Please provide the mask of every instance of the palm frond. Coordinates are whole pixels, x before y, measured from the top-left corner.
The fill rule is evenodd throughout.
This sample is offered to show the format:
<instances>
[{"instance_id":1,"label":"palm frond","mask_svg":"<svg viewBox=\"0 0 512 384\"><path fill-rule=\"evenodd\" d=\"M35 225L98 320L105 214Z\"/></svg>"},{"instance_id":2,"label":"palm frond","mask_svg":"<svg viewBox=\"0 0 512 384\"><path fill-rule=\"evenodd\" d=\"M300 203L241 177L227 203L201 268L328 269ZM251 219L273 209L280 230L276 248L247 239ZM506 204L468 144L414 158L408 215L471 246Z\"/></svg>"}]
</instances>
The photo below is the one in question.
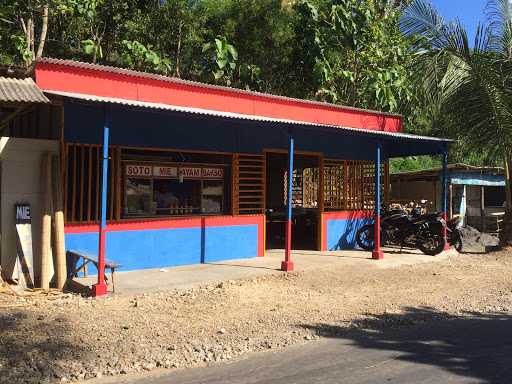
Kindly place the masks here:
<instances>
[{"instance_id":1,"label":"palm frond","mask_svg":"<svg viewBox=\"0 0 512 384\"><path fill-rule=\"evenodd\" d=\"M512 2L509 0L488 0L486 6L485 11L486 15L492 35L493 50L505 56L510 60L512 60Z\"/></svg>"},{"instance_id":2,"label":"palm frond","mask_svg":"<svg viewBox=\"0 0 512 384\"><path fill-rule=\"evenodd\" d=\"M437 48L441 48L447 44L446 24L443 18L432 5L430 2L423 0L413 0L403 12L400 22L400 28L405 35L410 36L420 36L431 46Z\"/></svg>"}]
</instances>

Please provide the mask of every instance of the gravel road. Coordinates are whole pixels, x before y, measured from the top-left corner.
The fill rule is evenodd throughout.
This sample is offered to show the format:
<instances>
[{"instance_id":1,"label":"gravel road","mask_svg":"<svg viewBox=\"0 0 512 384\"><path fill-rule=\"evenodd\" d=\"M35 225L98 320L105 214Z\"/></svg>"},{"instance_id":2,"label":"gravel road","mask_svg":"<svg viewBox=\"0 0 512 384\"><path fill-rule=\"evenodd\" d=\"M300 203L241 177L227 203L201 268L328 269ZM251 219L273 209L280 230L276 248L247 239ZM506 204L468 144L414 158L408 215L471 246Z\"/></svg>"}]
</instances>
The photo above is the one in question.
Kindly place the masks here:
<instances>
[{"instance_id":1,"label":"gravel road","mask_svg":"<svg viewBox=\"0 0 512 384\"><path fill-rule=\"evenodd\" d=\"M50 297L16 298L0 293L0 383L62 382L161 369L172 369L206 365L213 362L224 362L255 351L278 350L293 344L305 343L311 340L364 328L366 322L378 317L383 328L426 323L467 313L487 314L512 312L512 250L484 255L459 255L442 261L383 269L376 266L344 266L230 282L184 291L176 291L128 297L120 296L97 300L68 295ZM399 316L413 308L416 316Z\"/></svg>"}]
</instances>

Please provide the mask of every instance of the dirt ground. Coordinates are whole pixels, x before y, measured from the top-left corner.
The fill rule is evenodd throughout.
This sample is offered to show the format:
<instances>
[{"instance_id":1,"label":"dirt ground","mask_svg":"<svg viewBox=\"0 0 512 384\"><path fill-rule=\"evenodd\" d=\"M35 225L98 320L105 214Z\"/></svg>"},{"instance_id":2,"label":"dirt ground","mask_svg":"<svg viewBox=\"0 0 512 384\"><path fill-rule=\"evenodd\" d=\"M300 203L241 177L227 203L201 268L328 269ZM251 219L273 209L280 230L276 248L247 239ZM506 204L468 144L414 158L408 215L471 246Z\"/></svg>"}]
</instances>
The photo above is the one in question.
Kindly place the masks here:
<instances>
[{"instance_id":1,"label":"dirt ground","mask_svg":"<svg viewBox=\"0 0 512 384\"><path fill-rule=\"evenodd\" d=\"M453 316L465 316L477 313L512 312L512 250L482 255L457 255L441 261L383 269L373 265L326 267L311 271L233 281L190 290L132 296L117 296L96 300L70 295L25 298L16 298L0 293L0 383L65 382L162 368L173 369L195 366L232 359L250 352L283 348L292 344L308 342L330 332L330 324L337 330L363 326L365 317L370 319L372 315L395 314L417 309L418 316L404 317L402 323L396 325L396 316L383 317L382 327L393 327Z\"/></svg>"}]
</instances>

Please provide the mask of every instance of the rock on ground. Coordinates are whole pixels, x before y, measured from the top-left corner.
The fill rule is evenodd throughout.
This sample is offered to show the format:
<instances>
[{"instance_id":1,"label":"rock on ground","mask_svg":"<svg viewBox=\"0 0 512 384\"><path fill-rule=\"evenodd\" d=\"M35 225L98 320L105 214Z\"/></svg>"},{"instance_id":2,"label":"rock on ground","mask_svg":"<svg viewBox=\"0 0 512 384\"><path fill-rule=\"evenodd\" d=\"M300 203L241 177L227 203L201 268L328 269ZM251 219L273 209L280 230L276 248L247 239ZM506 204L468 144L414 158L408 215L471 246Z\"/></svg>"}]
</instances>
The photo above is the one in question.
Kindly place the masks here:
<instances>
[{"instance_id":1,"label":"rock on ground","mask_svg":"<svg viewBox=\"0 0 512 384\"><path fill-rule=\"evenodd\" d=\"M475 228L470 226L467 226L460 228L463 240L463 252L483 252L487 249L498 246L499 242L499 239L497 235L490 234L481 232Z\"/></svg>"}]
</instances>

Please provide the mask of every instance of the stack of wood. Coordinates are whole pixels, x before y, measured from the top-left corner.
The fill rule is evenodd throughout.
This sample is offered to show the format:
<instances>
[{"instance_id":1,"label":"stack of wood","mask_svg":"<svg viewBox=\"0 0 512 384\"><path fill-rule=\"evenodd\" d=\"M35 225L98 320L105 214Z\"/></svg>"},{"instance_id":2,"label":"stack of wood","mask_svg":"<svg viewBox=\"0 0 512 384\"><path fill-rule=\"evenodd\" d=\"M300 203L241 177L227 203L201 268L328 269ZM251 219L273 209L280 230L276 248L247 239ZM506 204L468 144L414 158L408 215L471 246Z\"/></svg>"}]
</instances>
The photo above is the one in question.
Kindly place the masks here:
<instances>
[{"instance_id":1,"label":"stack of wood","mask_svg":"<svg viewBox=\"0 0 512 384\"><path fill-rule=\"evenodd\" d=\"M3 280L2 275L2 270L0 265L0 293L5 293L11 295L17 295L16 291L7 283Z\"/></svg>"},{"instance_id":2,"label":"stack of wood","mask_svg":"<svg viewBox=\"0 0 512 384\"><path fill-rule=\"evenodd\" d=\"M61 167L58 156L46 152L41 163L41 188L43 196L42 203L42 218L40 248L41 252L40 256L41 270L40 288L48 291L50 288L51 271L53 266L55 287L59 290L63 289L67 279L64 236L64 222Z\"/></svg>"},{"instance_id":3,"label":"stack of wood","mask_svg":"<svg viewBox=\"0 0 512 384\"><path fill-rule=\"evenodd\" d=\"M12 280L17 282L17 286L11 286L2 278L0 269L0 293L23 294L36 291L50 292L50 283L58 292L63 290L67 280L67 274L64 229L63 191L62 174L64 168L61 164L60 157L52 153L45 153L42 157L40 174L41 190L42 197L41 202L41 231L33 237L31 229L18 228L23 223L17 223L17 260L18 278L12 276ZM34 280L32 249L32 236L39 244L40 253L34 258L40 262L40 281ZM26 218L31 220L28 206ZM18 221L18 212L26 212L20 211L17 205L16 215Z\"/></svg>"}]
</instances>

